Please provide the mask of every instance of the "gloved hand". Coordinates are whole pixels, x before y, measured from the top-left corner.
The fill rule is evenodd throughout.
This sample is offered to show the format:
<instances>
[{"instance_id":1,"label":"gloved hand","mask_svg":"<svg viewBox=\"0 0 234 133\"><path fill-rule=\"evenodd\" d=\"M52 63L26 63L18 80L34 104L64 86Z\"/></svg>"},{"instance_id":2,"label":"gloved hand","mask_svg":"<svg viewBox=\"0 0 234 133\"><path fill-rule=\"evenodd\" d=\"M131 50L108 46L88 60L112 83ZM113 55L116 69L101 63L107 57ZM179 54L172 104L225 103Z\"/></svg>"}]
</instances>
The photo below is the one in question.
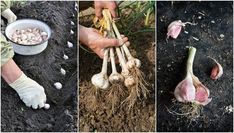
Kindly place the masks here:
<instances>
[{"instance_id":1,"label":"gloved hand","mask_svg":"<svg viewBox=\"0 0 234 133\"><path fill-rule=\"evenodd\" d=\"M0 14L9 21L7 22L10 23L14 22L17 18L17 17L9 8L5 10Z\"/></svg>"},{"instance_id":2,"label":"gloved hand","mask_svg":"<svg viewBox=\"0 0 234 133\"><path fill-rule=\"evenodd\" d=\"M27 105L25 106L31 107L31 105L33 109L37 109L39 105L39 109L40 108L44 107L46 100L46 96L43 87L33 80L29 78L23 73L22 74L14 83L8 84L17 92L20 97L20 99Z\"/></svg>"}]
</instances>

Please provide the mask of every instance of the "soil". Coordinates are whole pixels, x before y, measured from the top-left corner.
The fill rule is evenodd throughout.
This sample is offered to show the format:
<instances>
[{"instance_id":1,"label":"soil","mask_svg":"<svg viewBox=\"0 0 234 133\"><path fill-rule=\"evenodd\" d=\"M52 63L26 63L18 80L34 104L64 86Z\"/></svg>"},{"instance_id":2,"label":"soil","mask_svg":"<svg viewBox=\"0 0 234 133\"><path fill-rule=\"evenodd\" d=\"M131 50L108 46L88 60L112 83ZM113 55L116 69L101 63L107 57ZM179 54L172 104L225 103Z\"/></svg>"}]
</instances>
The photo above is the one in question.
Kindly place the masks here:
<instances>
[{"instance_id":1,"label":"soil","mask_svg":"<svg viewBox=\"0 0 234 133\"><path fill-rule=\"evenodd\" d=\"M77 84L77 25L77 18L72 15L72 13L77 17L77 12L74 8L75 3L63 1L64 2L28 2L20 8L13 6L13 10L19 19L26 18L32 18L40 20L48 24L52 30L52 35L49 41L48 47L41 53L36 55L30 56L15 55L13 58L25 74L39 83L45 88L45 92L47 96L47 102L51 105L49 110L42 109L36 110L26 107L14 90L7 85L3 79L1 79L1 131L5 131L9 132L20 131L38 131L36 132L45 131L59 131L63 132L68 131L77 131ZM52 85L56 82L61 82L63 86L62 90L58 90ZM67 40L73 43L75 47L69 48L67 47ZM60 72L61 67L66 70L66 74L64 77ZM69 56L69 60L64 60L63 57L64 53ZM75 35L70 35L71 28L74 31ZM76 26L71 26L70 21L74 22Z\"/></svg>"},{"instance_id":2,"label":"soil","mask_svg":"<svg viewBox=\"0 0 234 133\"><path fill-rule=\"evenodd\" d=\"M141 33L134 36L128 37L131 44L130 48L135 57L139 58L142 62L141 69L146 76L146 81L150 83L147 89L151 91L147 99L138 100L134 108L129 111L126 106L121 106L116 108L116 112L112 114L111 109L107 102L108 100L107 96L109 91L101 91L99 99L101 99L98 104L96 108L90 108L87 100L86 102L87 95L87 91L93 87L90 81L92 76L97 73L101 71L101 67L102 61L98 56L93 53L88 52L79 47L79 111L79 131L92 131L107 132L116 131L120 132L127 131L156 131L155 122L155 86L154 81L155 83L155 41L154 32L150 32L148 33ZM92 24L93 15L92 16L79 18L79 23L89 28ZM111 67L109 62L108 71L108 76L111 72ZM139 23L138 28L142 27L141 23Z\"/></svg>"},{"instance_id":3,"label":"soil","mask_svg":"<svg viewBox=\"0 0 234 133\"><path fill-rule=\"evenodd\" d=\"M157 2L157 78L158 76L157 83L157 127L158 131L220 131L233 132L233 112L225 109L228 106L232 106L233 111L233 2L174 2L172 6L172 2ZM169 108L173 106L174 102L171 101L174 99L173 93L176 86L185 76L185 69L187 57L187 51L186 46L194 46L197 50L194 63L194 74L199 78L202 83L210 89L210 96L212 100L209 104L203 107L199 117L193 120L188 119L182 116L173 115L167 111L166 107ZM177 39L170 39L166 43L166 37L167 27L172 21L181 19L184 22L188 21L199 24L194 26L188 25L182 31ZM207 58L208 55L214 58L223 66L224 72L223 76L219 79L214 81L209 78L211 70L214 63L211 59ZM223 34L225 38L221 38L220 34ZM192 37L193 36L200 40L197 41ZM183 32L188 30L188 34Z\"/></svg>"}]
</instances>

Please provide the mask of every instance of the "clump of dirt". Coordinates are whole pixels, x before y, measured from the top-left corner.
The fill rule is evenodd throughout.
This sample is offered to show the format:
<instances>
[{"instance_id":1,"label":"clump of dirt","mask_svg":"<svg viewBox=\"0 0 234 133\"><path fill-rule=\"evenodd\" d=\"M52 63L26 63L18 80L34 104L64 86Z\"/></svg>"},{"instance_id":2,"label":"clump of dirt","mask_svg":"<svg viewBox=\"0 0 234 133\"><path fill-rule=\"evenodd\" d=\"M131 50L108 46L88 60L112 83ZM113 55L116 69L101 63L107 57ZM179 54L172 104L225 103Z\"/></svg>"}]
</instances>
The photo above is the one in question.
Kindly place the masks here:
<instances>
[{"instance_id":1,"label":"clump of dirt","mask_svg":"<svg viewBox=\"0 0 234 133\"><path fill-rule=\"evenodd\" d=\"M228 113L224 110L226 106L232 105L233 101L233 23L233 2L157 2L157 78L157 97L157 128L159 132L182 131L193 131L197 132L202 131L214 131L233 132L233 113ZM180 81L184 79L185 73L187 51L186 46L192 46L198 49L197 50L193 67L194 73L204 85L209 88L212 101L201 109L197 108L193 113L195 113L194 117L199 116L192 121L182 116L174 115L167 111L167 108L174 108L171 110L179 110L180 106L175 106L175 103L170 100L174 98L173 92L176 86ZM173 20L181 20L185 23L187 21L198 24L194 26L185 26L177 39L169 39L167 44L166 39L167 27ZM208 56L217 59L224 69L224 73L220 79L214 81L210 77L210 73L214 62L206 56ZM188 111L189 107L188 105L183 108Z\"/></svg>"},{"instance_id":2,"label":"clump of dirt","mask_svg":"<svg viewBox=\"0 0 234 133\"><path fill-rule=\"evenodd\" d=\"M110 103L109 98L109 91L100 90L99 97L98 105L94 108L90 109L87 100L86 102L87 97L86 93L92 86L90 81L92 76L101 70L102 60L98 56L93 53L86 52L86 51L80 48L79 51L79 76L79 87L80 85L79 94L79 131L98 131L102 132L121 131L156 131L155 128L155 84L154 86L155 78L155 55L154 51L156 46L152 44L155 42L154 37L154 32L150 33L138 34L136 36L132 36L129 38L134 55L142 61L142 65L140 69L146 74L145 80L150 83L147 88L150 92L147 99L141 100L143 101L138 100L136 104L131 110L126 106L120 104L116 107L114 112ZM92 24L92 17L85 17L79 18L79 23L85 26L90 27ZM108 76L111 73L111 69L108 70ZM92 64L92 66L87 67L88 64ZM111 68L109 63L108 68ZM128 91L127 89L123 91Z\"/></svg>"},{"instance_id":3,"label":"clump of dirt","mask_svg":"<svg viewBox=\"0 0 234 133\"><path fill-rule=\"evenodd\" d=\"M14 59L25 74L36 81L44 87L47 97L47 101L51 106L49 110L39 109L41 110L34 110L25 106L23 102L19 98L16 92L12 89L1 79L1 96L2 104L1 108L2 112L1 117L1 130L9 132L20 131L62 131L60 132L69 131L77 131L76 123L77 121L77 49L77 17L76 19L77 13L74 9L75 2L70 1L56 2L39 1L37 2L26 2L26 4L19 8L13 6L13 10L19 19L30 18L40 20L48 24L52 30L52 35L47 46L46 50L37 55L29 56L14 55ZM62 90L58 90L52 85L56 82L61 82L63 86ZM73 42L74 46L73 48L67 48L67 41ZM64 77L60 72L61 67L66 70L66 74ZM63 57L64 54L68 55L69 59L64 61ZM75 35L70 35L71 28L74 31ZM72 21L76 24L72 26L70 21Z\"/></svg>"}]
</instances>

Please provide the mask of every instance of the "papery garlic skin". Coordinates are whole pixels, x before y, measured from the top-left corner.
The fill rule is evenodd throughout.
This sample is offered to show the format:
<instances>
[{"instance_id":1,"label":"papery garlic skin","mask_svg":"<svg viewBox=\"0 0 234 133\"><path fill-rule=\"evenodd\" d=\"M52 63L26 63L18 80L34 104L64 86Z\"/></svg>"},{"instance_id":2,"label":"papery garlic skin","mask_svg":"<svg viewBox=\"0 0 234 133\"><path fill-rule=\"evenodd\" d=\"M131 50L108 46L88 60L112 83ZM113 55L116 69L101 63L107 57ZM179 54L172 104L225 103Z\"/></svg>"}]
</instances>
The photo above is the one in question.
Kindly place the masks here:
<instances>
[{"instance_id":1,"label":"papery garlic skin","mask_svg":"<svg viewBox=\"0 0 234 133\"><path fill-rule=\"evenodd\" d=\"M168 27L167 30L167 38L171 37L175 39L177 38L180 33L182 29L182 26L185 26L184 22L183 24L181 20L177 20L172 22L171 22Z\"/></svg>"},{"instance_id":2,"label":"papery garlic skin","mask_svg":"<svg viewBox=\"0 0 234 133\"><path fill-rule=\"evenodd\" d=\"M113 73L109 76L109 80L112 84L117 83L119 83L124 81L124 78L121 74L117 73Z\"/></svg>"}]
</instances>

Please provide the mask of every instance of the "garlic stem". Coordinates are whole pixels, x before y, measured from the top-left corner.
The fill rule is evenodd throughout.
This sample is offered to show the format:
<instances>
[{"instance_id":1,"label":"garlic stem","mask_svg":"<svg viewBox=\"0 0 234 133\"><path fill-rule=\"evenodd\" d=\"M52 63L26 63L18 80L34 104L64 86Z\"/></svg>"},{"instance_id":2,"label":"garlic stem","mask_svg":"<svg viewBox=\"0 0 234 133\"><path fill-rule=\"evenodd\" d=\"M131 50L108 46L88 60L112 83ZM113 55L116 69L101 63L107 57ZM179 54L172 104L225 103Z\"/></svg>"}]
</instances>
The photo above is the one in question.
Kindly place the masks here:
<instances>
[{"instance_id":1,"label":"garlic stem","mask_svg":"<svg viewBox=\"0 0 234 133\"><path fill-rule=\"evenodd\" d=\"M114 47L116 48L116 52L121 66L122 67L122 71L124 71L128 72L127 66L123 56L121 52L119 47ZM111 35L113 37L115 37L114 33L112 30Z\"/></svg>"},{"instance_id":2,"label":"garlic stem","mask_svg":"<svg viewBox=\"0 0 234 133\"><path fill-rule=\"evenodd\" d=\"M114 56L114 51L112 47L110 49L110 56L112 69L112 73L117 73L115 61Z\"/></svg>"},{"instance_id":3,"label":"garlic stem","mask_svg":"<svg viewBox=\"0 0 234 133\"><path fill-rule=\"evenodd\" d=\"M120 47L121 51L121 52L123 56L124 61L127 62L126 58L125 57L125 53L123 47Z\"/></svg>"},{"instance_id":4,"label":"garlic stem","mask_svg":"<svg viewBox=\"0 0 234 133\"><path fill-rule=\"evenodd\" d=\"M126 45L125 46L125 42L121 47L123 48L125 52L128 59L129 60L133 59L133 57L130 52ZM118 29L114 21L112 21L112 25L116 35L118 39L122 40L122 38L119 31L118 30Z\"/></svg>"},{"instance_id":5,"label":"garlic stem","mask_svg":"<svg viewBox=\"0 0 234 133\"><path fill-rule=\"evenodd\" d=\"M186 76L190 75L191 73L193 76L193 64L196 51L196 48L195 48L191 46L189 47L188 58L187 63L187 67L186 72L187 70L187 75Z\"/></svg>"},{"instance_id":6,"label":"garlic stem","mask_svg":"<svg viewBox=\"0 0 234 133\"><path fill-rule=\"evenodd\" d=\"M106 74L107 74L107 70L108 58L108 54L109 48L105 49L104 50L104 55L102 67L101 73Z\"/></svg>"}]
</instances>

